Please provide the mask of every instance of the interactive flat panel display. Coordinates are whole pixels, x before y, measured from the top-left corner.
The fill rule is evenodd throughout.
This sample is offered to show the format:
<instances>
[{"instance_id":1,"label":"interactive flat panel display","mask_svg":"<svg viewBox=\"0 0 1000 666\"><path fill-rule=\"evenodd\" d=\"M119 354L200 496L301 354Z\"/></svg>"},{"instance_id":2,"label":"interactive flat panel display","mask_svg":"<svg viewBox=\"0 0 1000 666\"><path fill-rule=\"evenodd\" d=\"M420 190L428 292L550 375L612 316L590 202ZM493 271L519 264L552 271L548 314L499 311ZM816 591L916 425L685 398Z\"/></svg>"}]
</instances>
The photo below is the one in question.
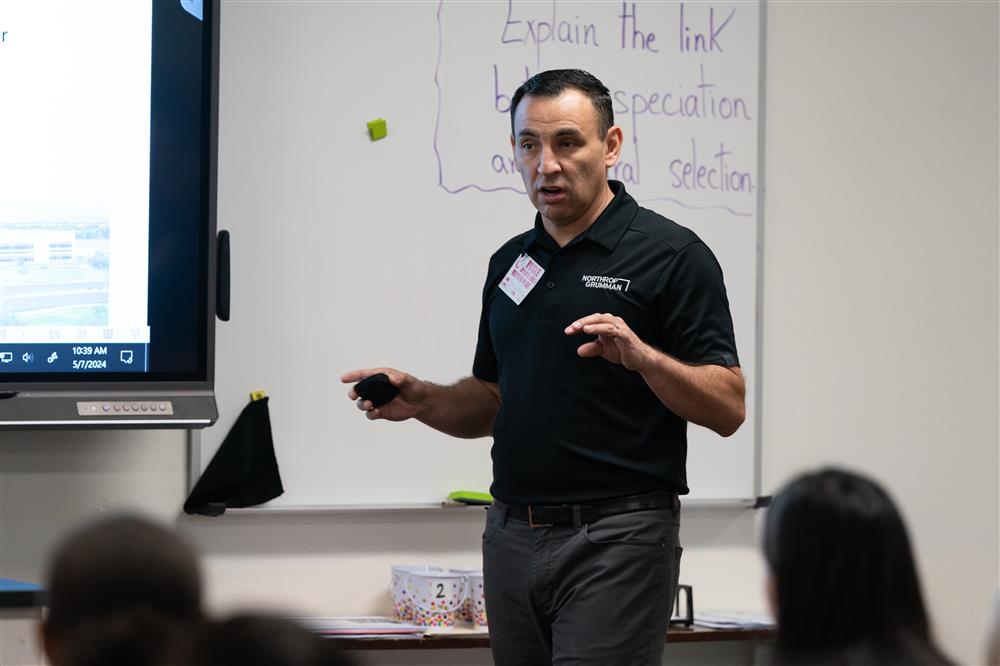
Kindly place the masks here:
<instances>
[{"instance_id":1,"label":"interactive flat panel display","mask_svg":"<svg viewBox=\"0 0 1000 666\"><path fill-rule=\"evenodd\" d=\"M190 0L104 0L100 2L0 0L0 231L0 426L62 425L195 426L211 424L215 417L212 383L215 297L215 189L217 4Z\"/></svg>"}]
</instances>

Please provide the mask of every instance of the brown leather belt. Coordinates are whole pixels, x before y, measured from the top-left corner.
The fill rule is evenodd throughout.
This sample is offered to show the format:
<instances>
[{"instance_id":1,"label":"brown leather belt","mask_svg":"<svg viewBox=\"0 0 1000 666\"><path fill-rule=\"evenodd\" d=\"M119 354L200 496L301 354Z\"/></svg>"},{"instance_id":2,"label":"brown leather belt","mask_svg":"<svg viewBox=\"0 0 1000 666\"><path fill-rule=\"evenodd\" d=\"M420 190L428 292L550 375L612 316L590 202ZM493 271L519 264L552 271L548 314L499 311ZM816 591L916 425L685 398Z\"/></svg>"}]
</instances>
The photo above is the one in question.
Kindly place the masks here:
<instances>
[{"instance_id":1,"label":"brown leather belt","mask_svg":"<svg viewBox=\"0 0 1000 666\"><path fill-rule=\"evenodd\" d=\"M658 492L586 504L538 505L520 505L495 502L505 510L507 518L527 523L533 527L543 527L587 524L607 516L644 510L670 508L679 509L679 500L676 493Z\"/></svg>"}]
</instances>

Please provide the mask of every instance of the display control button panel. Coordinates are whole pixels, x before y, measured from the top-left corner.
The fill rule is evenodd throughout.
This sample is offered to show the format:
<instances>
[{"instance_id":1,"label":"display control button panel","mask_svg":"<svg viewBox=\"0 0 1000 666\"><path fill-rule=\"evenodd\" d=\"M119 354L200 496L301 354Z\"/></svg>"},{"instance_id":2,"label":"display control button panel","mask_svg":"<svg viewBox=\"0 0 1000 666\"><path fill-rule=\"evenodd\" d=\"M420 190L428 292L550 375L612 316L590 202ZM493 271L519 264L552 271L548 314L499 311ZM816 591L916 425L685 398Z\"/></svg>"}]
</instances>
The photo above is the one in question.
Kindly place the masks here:
<instances>
[{"instance_id":1,"label":"display control button panel","mask_svg":"<svg viewBox=\"0 0 1000 666\"><path fill-rule=\"evenodd\" d=\"M85 401L77 402L77 408L79 416L93 416L97 417L116 416L172 416L174 412L172 402L167 400L115 400L111 401Z\"/></svg>"}]
</instances>

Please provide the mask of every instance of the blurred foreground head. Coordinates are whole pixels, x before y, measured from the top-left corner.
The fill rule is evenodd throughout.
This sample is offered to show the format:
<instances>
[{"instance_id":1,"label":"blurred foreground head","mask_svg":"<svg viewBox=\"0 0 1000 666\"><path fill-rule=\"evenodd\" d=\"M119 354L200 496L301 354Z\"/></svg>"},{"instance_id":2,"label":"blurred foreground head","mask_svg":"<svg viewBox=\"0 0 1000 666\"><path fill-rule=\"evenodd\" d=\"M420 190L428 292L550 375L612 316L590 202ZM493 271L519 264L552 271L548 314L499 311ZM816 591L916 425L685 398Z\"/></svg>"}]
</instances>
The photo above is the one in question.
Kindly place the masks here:
<instances>
[{"instance_id":1,"label":"blurred foreground head","mask_svg":"<svg viewBox=\"0 0 1000 666\"><path fill-rule=\"evenodd\" d=\"M53 666L105 666L112 664L135 666L156 666L166 663L180 642L202 623L202 605L200 576L195 551L172 532L144 519L133 516L116 516L98 521L74 532L59 546L50 564L47 583L49 610L42 628L44 647Z\"/></svg>"},{"instance_id":2,"label":"blurred foreground head","mask_svg":"<svg viewBox=\"0 0 1000 666\"><path fill-rule=\"evenodd\" d=\"M185 666L348 666L352 663L344 653L336 647L335 640L322 638L290 620L272 616L247 614L235 616L207 627L193 646L192 654L185 661Z\"/></svg>"},{"instance_id":3,"label":"blurred foreground head","mask_svg":"<svg viewBox=\"0 0 1000 666\"><path fill-rule=\"evenodd\" d=\"M825 469L795 478L776 495L767 516L764 535L764 552L770 571L770 597L779 628L778 651L781 664L945 664L950 663L934 645L905 523L888 494L873 480L840 469Z\"/></svg>"}]
</instances>

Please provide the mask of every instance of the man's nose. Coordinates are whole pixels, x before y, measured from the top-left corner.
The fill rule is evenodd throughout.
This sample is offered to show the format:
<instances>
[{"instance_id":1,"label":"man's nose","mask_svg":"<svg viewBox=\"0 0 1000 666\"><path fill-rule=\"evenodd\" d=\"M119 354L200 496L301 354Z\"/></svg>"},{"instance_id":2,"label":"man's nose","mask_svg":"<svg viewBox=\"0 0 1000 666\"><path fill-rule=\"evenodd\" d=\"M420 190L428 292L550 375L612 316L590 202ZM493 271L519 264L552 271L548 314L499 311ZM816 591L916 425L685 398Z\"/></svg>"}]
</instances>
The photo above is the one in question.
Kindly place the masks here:
<instances>
[{"instance_id":1,"label":"man's nose","mask_svg":"<svg viewBox=\"0 0 1000 666\"><path fill-rule=\"evenodd\" d=\"M556 156L549 150L542 148L539 154L538 173L542 175L548 175L560 172L560 167Z\"/></svg>"}]
</instances>

